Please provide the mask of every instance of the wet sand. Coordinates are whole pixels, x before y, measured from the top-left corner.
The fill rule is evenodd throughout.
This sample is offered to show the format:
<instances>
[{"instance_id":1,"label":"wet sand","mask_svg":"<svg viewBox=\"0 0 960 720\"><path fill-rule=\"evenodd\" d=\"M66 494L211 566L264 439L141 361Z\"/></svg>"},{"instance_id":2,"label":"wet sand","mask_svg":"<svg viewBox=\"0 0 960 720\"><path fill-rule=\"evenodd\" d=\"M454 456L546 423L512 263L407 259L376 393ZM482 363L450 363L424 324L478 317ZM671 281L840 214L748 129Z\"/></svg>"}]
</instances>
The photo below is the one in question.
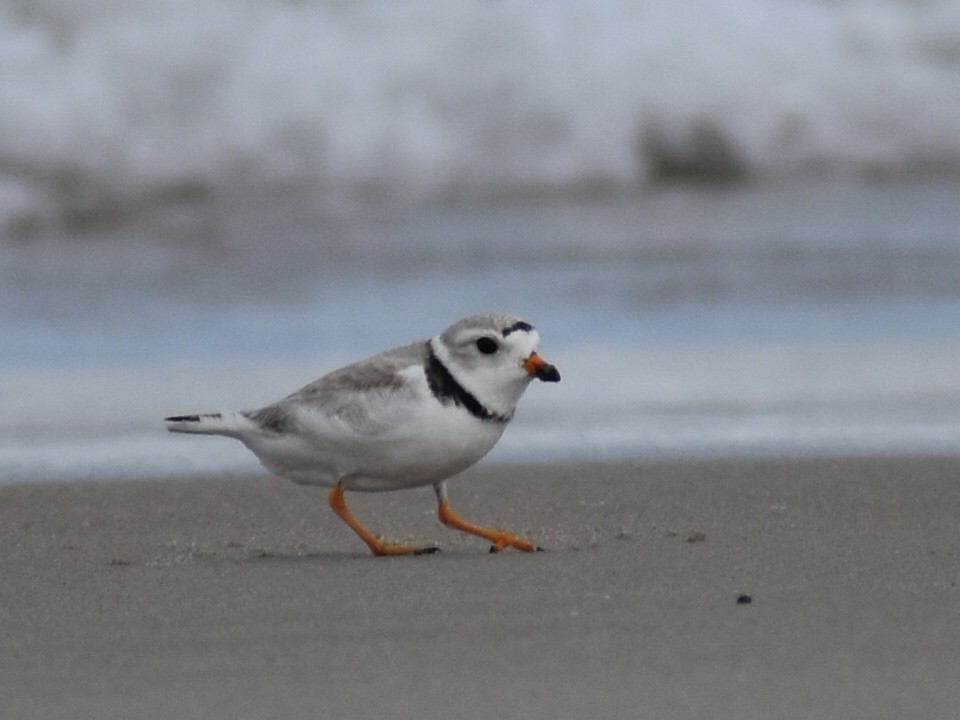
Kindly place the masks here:
<instances>
[{"instance_id":1,"label":"wet sand","mask_svg":"<svg viewBox=\"0 0 960 720\"><path fill-rule=\"evenodd\" d=\"M422 557L374 558L326 506L326 493L266 476L0 486L0 695L4 718L496 718L925 718L952 717L960 702L960 460L955 458L736 461L483 466L450 483L453 506L470 519L512 529L544 546L546 552L489 554L483 541L447 530L436 522L431 491L347 496L352 508L373 530L391 539L437 543L444 552Z\"/></svg>"}]
</instances>

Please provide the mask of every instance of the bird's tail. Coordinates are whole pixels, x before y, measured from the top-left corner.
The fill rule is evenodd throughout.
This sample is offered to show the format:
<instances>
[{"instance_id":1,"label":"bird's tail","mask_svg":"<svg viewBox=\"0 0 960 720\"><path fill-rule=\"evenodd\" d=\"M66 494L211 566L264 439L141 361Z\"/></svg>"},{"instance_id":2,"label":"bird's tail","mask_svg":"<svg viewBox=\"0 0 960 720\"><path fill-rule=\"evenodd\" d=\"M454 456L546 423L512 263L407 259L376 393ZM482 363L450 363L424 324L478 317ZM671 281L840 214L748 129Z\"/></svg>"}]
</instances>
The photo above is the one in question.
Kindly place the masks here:
<instances>
[{"instance_id":1,"label":"bird's tail","mask_svg":"<svg viewBox=\"0 0 960 720\"><path fill-rule=\"evenodd\" d=\"M232 411L208 414L174 416L165 418L167 431L179 433L222 435L230 437L239 437L256 428L255 424L245 413Z\"/></svg>"}]
</instances>

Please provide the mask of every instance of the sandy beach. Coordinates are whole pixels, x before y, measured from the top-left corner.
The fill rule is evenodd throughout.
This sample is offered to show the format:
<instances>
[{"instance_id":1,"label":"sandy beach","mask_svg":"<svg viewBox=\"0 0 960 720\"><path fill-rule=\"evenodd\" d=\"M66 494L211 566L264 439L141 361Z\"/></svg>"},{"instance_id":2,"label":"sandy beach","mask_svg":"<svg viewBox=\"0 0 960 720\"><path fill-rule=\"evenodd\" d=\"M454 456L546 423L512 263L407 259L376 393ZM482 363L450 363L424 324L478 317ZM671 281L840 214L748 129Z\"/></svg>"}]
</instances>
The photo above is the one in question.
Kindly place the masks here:
<instances>
[{"instance_id":1,"label":"sandy beach","mask_svg":"<svg viewBox=\"0 0 960 720\"><path fill-rule=\"evenodd\" d=\"M732 460L620 464L488 465L451 482L451 500L464 516L530 536L546 552L489 554L483 542L439 526L430 491L347 496L353 508L374 530L391 539L436 542L444 552L423 557L375 558L327 508L324 490L299 487L269 476L0 486L0 690L4 718L585 718L937 718L952 717L960 703L960 462L954 458L835 460Z\"/></svg>"}]
</instances>

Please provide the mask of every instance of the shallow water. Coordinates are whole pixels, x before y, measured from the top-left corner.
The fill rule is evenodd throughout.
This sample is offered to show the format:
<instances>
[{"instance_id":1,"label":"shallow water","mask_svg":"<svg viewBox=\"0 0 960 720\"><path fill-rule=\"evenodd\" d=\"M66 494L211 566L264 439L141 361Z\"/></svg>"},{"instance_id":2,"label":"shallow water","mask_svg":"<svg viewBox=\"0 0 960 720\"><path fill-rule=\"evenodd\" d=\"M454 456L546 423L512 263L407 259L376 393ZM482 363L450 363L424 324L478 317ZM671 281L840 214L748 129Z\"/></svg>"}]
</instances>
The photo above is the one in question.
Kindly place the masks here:
<instances>
[{"instance_id":1,"label":"shallow water","mask_svg":"<svg viewBox=\"0 0 960 720\"><path fill-rule=\"evenodd\" d=\"M0 305L0 400L0 479L10 480L257 469L256 461L233 440L167 436L159 419L168 414L254 407L280 397L344 362L436 332L461 315L490 310L512 311L532 319L543 336L543 355L562 368L563 383L531 386L511 428L491 456L498 459L681 455L960 452L960 195L953 181L918 183L745 186L725 189L665 189L646 194L458 205L353 206L335 213L320 213L307 197L251 197L158 208L138 220L94 231L2 246Z\"/></svg>"}]
</instances>

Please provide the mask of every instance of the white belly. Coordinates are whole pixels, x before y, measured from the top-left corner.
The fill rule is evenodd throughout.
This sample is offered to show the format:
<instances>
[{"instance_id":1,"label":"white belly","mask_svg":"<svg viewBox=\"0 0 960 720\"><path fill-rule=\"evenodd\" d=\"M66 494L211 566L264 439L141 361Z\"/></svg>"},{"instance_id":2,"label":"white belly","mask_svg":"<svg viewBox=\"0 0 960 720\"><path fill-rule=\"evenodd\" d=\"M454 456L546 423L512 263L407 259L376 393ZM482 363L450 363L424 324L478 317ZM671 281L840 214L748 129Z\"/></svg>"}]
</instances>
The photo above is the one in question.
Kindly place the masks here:
<instances>
[{"instance_id":1,"label":"white belly","mask_svg":"<svg viewBox=\"0 0 960 720\"><path fill-rule=\"evenodd\" d=\"M341 482L345 490L386 491L435 484L471 466L491 450L503 433L507 423L477 419L463 408L452 405L428 405L412 410L408 408L402 420L365 434L344 427L342 423L322 422L306 423L302 432L294 434L273 434L244 438L244 442L272 472L301 484L313 484L331 487Z\"/></svg>"}]
</instances>

